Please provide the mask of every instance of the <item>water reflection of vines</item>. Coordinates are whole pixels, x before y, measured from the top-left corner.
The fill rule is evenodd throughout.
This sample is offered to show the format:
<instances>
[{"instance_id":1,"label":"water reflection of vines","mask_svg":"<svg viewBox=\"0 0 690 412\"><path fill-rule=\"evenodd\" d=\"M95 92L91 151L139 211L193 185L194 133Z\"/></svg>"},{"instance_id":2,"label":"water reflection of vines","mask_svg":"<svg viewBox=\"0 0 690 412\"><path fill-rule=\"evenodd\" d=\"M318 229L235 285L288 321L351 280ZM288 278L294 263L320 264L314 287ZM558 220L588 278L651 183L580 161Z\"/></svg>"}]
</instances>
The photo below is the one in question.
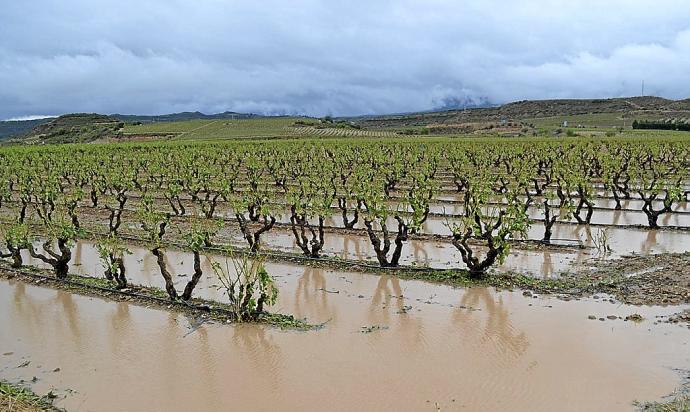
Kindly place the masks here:
<instances>
[{"instance_id":1,"label":"water reflection of vines","mask_svg":"<svg viewBox=\"0 0 690 412\"><path fill-rule=\"evenodd\" d=\"M478 316L485 316L485 323L481 339L482 343L494 343L501 352L512 358L517 358L524 354L529 346L529 341L525 333L515 329L510 321L510 315L508 309L504 306L503 299L487 288L471 288L464 291L460 299L460 306L467 308L481 308L481 313L459 307L454 310L454 325L467 324Z\"/></svg>"}]
</instances>

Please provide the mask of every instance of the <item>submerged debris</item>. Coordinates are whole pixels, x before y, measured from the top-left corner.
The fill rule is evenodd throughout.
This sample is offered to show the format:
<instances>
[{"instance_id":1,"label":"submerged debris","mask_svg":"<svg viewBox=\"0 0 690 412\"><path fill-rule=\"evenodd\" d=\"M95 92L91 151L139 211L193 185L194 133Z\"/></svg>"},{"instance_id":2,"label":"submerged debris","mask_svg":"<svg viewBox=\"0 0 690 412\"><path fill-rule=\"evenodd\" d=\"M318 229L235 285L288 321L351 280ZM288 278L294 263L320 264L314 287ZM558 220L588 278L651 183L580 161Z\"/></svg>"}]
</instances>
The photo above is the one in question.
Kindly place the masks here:
<instances>
[{"instance_id":1,"label":"submerged debris","mask_svg":"<svg viewBox=\"0 0 690 412\"><path fill-rule=\"evenodd\" d=\"M668 317L668 322L671 323L686 323L690 324L690 310L684 310L686 311Z\"/></svg>"},{"instance_id":2,"label":"submerged debris","mask_svg":"<svg viewBox=\"0 0 690 412\"><path fill-rule=\"evenodd\" d=\"M375 325L371 325L373 326L362 326L360 331L361 333L365 333L367 334L376 331L386 330L390 328L387 326Z\"/></svg>"},{"instance_id":3,"label":"submerged debris","mask_svg":"<svg viewBox=\"0 0 690 412\"><path fill-rule=\"evenodd\" d=\"M412 308L412 306L408 305L404 305L400 310L395 313L398 314L407 314Z\"/></svg>"},{"instance_id":4,"label":"submerged debris","mask_svg":"<svg viewBox=\"0 0 690 412\"><path fill-rule=\"evenodd\" d=\"M636 313L634 314L632 314L625 317L625 321L641 322L645 319L640 315Z\"/></svg>"}]
</instances>

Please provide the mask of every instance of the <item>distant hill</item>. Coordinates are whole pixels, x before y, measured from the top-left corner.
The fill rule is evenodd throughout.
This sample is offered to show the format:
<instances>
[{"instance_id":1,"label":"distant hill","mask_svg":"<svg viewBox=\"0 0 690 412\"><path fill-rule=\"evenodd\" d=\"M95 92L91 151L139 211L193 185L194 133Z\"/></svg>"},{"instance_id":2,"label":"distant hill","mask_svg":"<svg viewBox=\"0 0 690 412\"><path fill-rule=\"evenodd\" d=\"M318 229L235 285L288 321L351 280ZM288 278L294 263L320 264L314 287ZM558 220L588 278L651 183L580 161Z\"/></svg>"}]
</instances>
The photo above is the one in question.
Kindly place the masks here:
<instances>
[{"instance_id":1,"label":"distant hill","mask_svg":"<svg viewBox=\"0 0 690 412\"><path fill-rule=\"evenodd\" d=\"M652 96L639 97L600 99L573 99L551 100L520 101L504 105L499 108L500 113L506 115L519 115L525 117L545 117L557 115L572 115L601 113L641 111L685 111L690 110L690 99L676 101Z\"/></svg>"},{"instance_id":2,"label":"distant hill","mask_svg":"<svg viewBox=\"0 0 690 412\"><path fill-rule=\"evenodd\" d=\"M400 115L369 116L354 120L358 125L364 128L389 128L419 126L425 126L433 124L457 124L477 122L496 122L505 119L524 120L560 116L567 116L606 113L618 113L630 116L638 115L667 117L672 116L683 117L679 114L690 113L690 99L680 100L672 100L656 97L645 97L638 97L601 99L527 100L510 103L495 107L481 108L474 108L415 113Z\"/></svg>"},{"instance_id":3,"label":"distant hill","mask_svg":"<svg viewBox=\"0 0 690 412\"><path fill-rule=\"evenodd\" d=\"M14 121L0 121L0 140L3 140L26 133L30 131L37 126L48 122L52 119L48 118L43 119L28 120Z\"/></svg>"},{"instance_id":4,"label":"distant hill","mask_svg":"<svg viewBox=\"0 0 690 412\"><path fill-rule=\"evenodd\" d=\"M226 112L208 115L197 111L198 112L187 112L159 115L130 115L114 114L109 116L92 114L69 114L54 118L49 118L34 120L8 121L0 121L0 141L14 138L23 140L43 134L48 135L50 140L56 140L58 129L65 131L59 133L67 133L66 126L72 127L78 124L84 126L91 122L122 122L133 123L137 122L144 123L167 122L195 120L209 120L226 119L230 120L245 119L261 117L260 115L231 112ZM52 133L46 128L39 128L34 132L35 127L50 124L53 131Z\"/></svg>"},{"instance_id":5,"label":"distant hill","mask_svg":"<svg viewBox=\"0 0 690 412\"><path fill-rule=\"evenodd\" d=\"M38 125L29 131L13 138L12 141L20 141L24 143L85 143L112 136L117 135L124 125L124 123L118 119L110 116L95 114L78 113L60 116Z\"/></svg>"}]
</instances>

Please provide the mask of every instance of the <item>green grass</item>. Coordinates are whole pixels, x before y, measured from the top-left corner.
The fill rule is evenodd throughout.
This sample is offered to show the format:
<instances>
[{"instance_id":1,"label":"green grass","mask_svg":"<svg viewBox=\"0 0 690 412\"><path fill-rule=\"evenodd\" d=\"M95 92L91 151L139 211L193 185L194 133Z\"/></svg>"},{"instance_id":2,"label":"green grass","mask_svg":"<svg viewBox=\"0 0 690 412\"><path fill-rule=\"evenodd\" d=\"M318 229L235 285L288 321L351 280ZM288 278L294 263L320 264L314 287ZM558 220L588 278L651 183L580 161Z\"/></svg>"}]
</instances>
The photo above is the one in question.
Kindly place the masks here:
<instances>
[{"instance_id":1,"label":"green grass","mask_svg":"<svg viewBox=\"0 0 690 412\"><path fill-rule=\"evenodd\" d=\"M649 412L690 412L690 395L685 391L680 393L676 394L672 399L664 402L635 403L640 411Z\"/></svg>"},{"instance_id":2,"label":"green grass","mask_svg":"<svg viewBox=\"0 0 690 412\"><path fill-rule=\"evenodd\" d=\"M39 396L29 389L25 387L4 381L0 381L0 410L5 411L25 412L42 411L58 411L51 404L49 395L42 397Z\"/></svg>"}]
</instances>

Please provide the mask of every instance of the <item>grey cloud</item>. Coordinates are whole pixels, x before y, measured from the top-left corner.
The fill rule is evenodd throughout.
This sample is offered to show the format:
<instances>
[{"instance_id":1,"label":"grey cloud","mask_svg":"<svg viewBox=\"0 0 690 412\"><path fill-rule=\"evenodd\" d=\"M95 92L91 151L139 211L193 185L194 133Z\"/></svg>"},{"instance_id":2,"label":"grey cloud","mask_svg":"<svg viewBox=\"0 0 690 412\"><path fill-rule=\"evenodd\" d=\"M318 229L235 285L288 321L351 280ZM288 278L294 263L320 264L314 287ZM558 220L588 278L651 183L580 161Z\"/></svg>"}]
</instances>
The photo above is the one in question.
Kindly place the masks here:
<instances>
[{"instance_id":1,"label":"grey cloud","mask_svg":"<svg viewBox=\"0 0 690 412\"><path fill-rule=\"evenodd\" d=\"M648 93L674 98L690 97L690 4L683 0L539 1L442 1L366 1L334 2L322 0L268 1L145 1L36 0L3 5L0 15L0 118L82 111L109 113L161 113L186 110L348 115L423 110L453 99L483 99L497 103L526 98L601 97L639 94L642 80L646 81Z\"/></svg>"}]
</instances>

